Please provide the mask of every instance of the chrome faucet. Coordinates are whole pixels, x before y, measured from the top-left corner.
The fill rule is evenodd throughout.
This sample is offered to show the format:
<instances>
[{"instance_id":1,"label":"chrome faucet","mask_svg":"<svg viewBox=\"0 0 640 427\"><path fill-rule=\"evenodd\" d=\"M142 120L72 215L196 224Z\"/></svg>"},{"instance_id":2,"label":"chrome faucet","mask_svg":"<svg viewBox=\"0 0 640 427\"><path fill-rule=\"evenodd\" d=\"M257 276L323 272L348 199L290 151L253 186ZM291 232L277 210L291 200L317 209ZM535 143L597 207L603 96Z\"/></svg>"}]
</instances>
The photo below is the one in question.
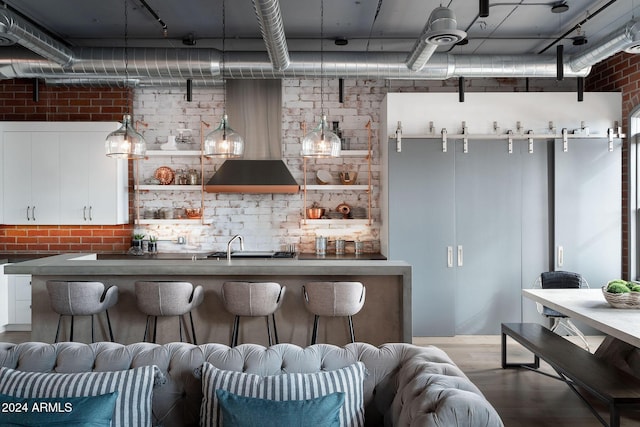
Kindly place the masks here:
<instances>
[{"instance_id":1,"label":"chrome faucet","mask_svg":"<svg viewBox=\"0 0 640 427\"><path fill-rule=\"evenodd\" d=\"M238 239L240 243L240 250L243 251L244 249L243 237L241 235L237 234L236 234L228 241L227 248L227 260L231 260L231 245L234 240Z\"/></svg>"}]
</instances>

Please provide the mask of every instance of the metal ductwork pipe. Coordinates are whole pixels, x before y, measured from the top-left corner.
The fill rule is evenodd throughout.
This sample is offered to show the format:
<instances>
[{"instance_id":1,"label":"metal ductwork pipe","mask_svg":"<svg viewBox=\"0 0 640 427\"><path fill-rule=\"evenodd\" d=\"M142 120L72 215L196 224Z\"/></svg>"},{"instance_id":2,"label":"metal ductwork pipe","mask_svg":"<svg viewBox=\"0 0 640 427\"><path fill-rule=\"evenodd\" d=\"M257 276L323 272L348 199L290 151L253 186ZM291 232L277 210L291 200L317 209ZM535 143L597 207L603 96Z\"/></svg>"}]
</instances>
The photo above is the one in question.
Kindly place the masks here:
<instances>
[{"instance_id":1,"label":"metal ductwork pipe","mask_svg":"<svg viewBox=\"0 0 640 427\"><path fill-rule=\"evenodd\" d=\"M23 53L18 59L0 59L0 75L6 78L41 77L48 79L62 78L79 79L95 78L105 80L111 80L120 79L123 85L127 73L129 78L133 83L147 79L172 79L183 82L188 78L195 80L211 79L220 77L220 69L221 55L219 51L212 49L176 49L154 48L136 48L127 50L128 66L125 71L125 53L124 48L81 48L76 51L74 62L71 66L66 67L35 57L27 59Z\"/></svg>"},{"instance_id":2,"label":"metal ductwork pipe","mask_svg":"<svg viewBox=\"0 0 640 427\"><path fill-rule=\"evenodd\" d=\"M640 21L636 20L631 20L626 24L583 52L572 55L569 61L570 69L576 72L591 66L621 51L638 44L640 39L639 33L640 29Z\"/></svg>"},{"instance_id":3,"label":"metal ductwork pipe","mask_svg":"<svg viewBox=\"0 0 640 427\"><path fill-rule=\"evenodd\" d=\"M0 9L0 32L5 37L36 53L41 56L62 66L66 66L72 63L73 59L73 51L66 46L19 17L7 9Z\"/></svg>"},{"instance_id":4,"label":"metal ductwork pipe","mask_svg":"<svg viewBox=\"0 0 640 427\"><path fill-rule=\"evenodd\" d=\"M278 71L283 71L289 66L290 60L284 28L278 0L253 0L254 7L261 31L271 63L274 69Z\"/></svg>"},{"instance_id":5,"label":"metal ductwork pipe","mask_svg":"<svg viewBox=\"0 0 640 427\"><path fill-rule=\"evenodd\" d=\"M274 71L266 52L241 52L229 54L225 62L225 77L232 79L315 78L368 78L434 80L444 80L457 77L556 77L556 61L553 55L523 55L517 56L434 54L422 70L414 72L406 68L404 53L325 52L325 59L322 64L315 53L303 52L292 52L290 65L285 71ZM129 52L129 84L147 85L146 81L153 82L175 81L181 86L188 77L196 83L220 80L220 53L215 49L157 49L137 48ZM119 77L123 86L125 77L123 50L119 48L80 49L71 69L38 58L0 59L0 77L7 78L82 79L95 79L115 82ZM589 68L576 73L565 65L565 76L570 77L587 76Z\"/></svg>"}]
</instances>

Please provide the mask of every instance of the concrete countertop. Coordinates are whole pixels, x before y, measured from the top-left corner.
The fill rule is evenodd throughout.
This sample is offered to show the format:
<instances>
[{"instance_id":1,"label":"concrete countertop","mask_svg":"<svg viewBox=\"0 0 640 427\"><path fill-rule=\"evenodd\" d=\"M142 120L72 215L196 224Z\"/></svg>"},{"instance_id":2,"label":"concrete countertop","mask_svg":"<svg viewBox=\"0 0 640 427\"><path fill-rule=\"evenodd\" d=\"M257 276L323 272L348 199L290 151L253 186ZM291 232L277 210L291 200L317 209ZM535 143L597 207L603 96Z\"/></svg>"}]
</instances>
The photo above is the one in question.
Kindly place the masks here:
<instances>
[{"instance_id":1,"label":"concrete countertop","mask_svg":"<svg viewBox=\"0 0 640 427\"><path fill-rule=\"evenodd\" d=\"M75 276L92 275L124 276L131 275L189 275L193 276L232 275L274 275L289 276L330 274L335 275L352 275L356 274L379 275L402 275L410 276L411 266L403 261L374 260L316 259L311 260L289 259L239 259L225 260L194 258L189 254L182 254L179 260L174 256L165 258L131 257L112 259L105 259L94 254L71 253L30 260L6 266L5 273L12 274L55 275Z\"/></svg>"}]
</instances>

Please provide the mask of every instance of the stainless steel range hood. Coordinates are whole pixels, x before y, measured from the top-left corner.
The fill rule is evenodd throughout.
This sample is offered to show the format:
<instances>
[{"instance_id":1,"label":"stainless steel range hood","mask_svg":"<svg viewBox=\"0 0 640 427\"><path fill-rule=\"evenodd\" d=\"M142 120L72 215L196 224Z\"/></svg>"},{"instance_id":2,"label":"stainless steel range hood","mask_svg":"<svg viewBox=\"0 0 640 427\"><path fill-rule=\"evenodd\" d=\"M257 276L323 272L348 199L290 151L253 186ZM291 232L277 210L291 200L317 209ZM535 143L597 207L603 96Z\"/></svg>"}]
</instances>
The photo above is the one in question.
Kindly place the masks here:
<instances>
[{"instance_id":1,"label":"stainless steel range hood","mask_svg":"<svg viewBox=\"0 0 640 427\"><path fill-rule=\"evenodd\" d=\"M245 148L243 158L225 160L205 186L205 191L210 192L243 193L298 193L299 186L282 159L282 88L280 80L227 80L227 109L234 128L245 139Z\"/></svg>"},{"instance_id":2,"label":"stainless steel range hood","mask_svg":"<svg viewBox=\"0 0 640 427\"><path fill-rule=\"evenodd\" d=\"M226 160L205 186L205 192L248 193L297 193L299 190L299 186L282 160Z\"/></svg>"}]
</instances>

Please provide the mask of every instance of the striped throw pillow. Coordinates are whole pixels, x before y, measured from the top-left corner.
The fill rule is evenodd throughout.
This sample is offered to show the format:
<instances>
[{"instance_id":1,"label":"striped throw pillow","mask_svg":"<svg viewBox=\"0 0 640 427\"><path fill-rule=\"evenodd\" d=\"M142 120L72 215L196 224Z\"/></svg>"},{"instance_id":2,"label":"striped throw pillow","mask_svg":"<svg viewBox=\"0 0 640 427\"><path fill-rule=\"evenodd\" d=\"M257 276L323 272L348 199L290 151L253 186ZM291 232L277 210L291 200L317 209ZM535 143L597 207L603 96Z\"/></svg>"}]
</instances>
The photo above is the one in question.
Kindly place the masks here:
<instances>
[{"instance_id":1,"label":"striped throw pillow","mask_svg":"<svg viewBox=\"0 0 640 427\"><path fill-rule=\"evenodd\" d=\"M340 414L340 427L359 427L364 426L364 409L363 386L365 367L361 361L340 369L329 371L322 371L311 373L292 373L269 376L262 376L234 371L221 370L206 361L202 367L202 376L203 398L201 409L201 427L217 427L221 426L219 403L215 391L221 389L240 396L275 400L280 401L313 399L337 392L345 393L345 399Z\"/></svg>"},{"instance_id":2,"label":"striped throw pillow","mask_svg":"<svg viewBox=\"0 0 640 427\"><path fill-rule=\"evenodd\" d=\"M162 376L158 367L149 365L129 370L108 372L54 373L27 372L0 367L0 394L23 398L81 397L101 395L117 391L118 395L115 406L114 416L112 420L112 427L150 427L152 423L152 390L156 376Z\"/></svg>"}]
</instances>

